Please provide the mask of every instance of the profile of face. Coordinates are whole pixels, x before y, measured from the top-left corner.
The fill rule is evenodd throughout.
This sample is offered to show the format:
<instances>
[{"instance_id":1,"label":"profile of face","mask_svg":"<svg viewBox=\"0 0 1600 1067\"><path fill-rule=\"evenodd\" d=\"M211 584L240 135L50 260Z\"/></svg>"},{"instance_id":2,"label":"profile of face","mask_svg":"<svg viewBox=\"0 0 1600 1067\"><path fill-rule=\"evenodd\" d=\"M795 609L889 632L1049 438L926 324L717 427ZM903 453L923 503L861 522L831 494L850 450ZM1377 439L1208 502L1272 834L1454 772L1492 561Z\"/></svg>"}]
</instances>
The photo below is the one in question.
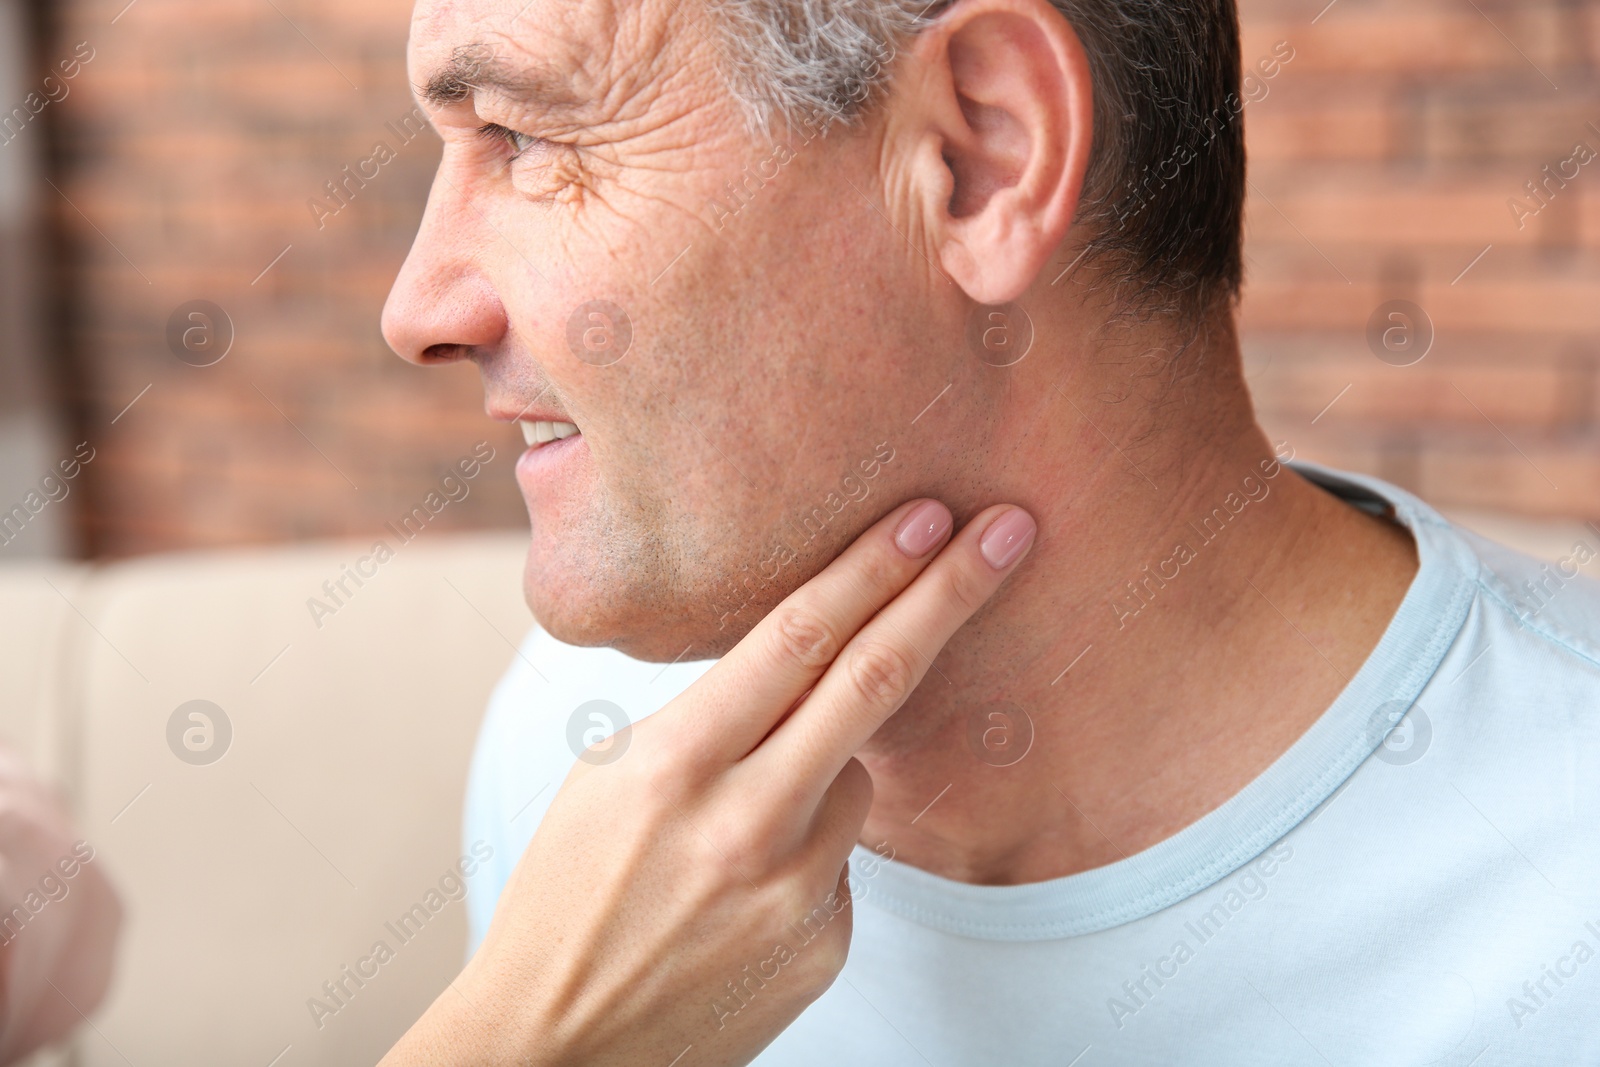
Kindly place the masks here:
<instances>
[{"instance_id":1,"label":"profile of face","mask_svg":"<svg viewBox=\"0 0 1600 1067\"><path fill-rule=\"evenodd\" d=\"M554 637L577 644L607 644L654 661L720 655L890 507L918 495L940 495L960 518L990 503L991 454L1018 380L976 357L964 338L976 288L927 239L931 218L955 223L951 173L936 140L917 136L918 123L945 121L910 109L872 111L861 124L819 130L779 125L768 138L751 134L718 66L714 36L698 0L421 0L412 16L408 74L444 146L421 226L384 309L384 336L401 356L418 364L472 360L481 373L491 418L574 422L580 434L524 453L516 471L532 524L524 592L536 618Z\"/></svg>"}]
</instances>

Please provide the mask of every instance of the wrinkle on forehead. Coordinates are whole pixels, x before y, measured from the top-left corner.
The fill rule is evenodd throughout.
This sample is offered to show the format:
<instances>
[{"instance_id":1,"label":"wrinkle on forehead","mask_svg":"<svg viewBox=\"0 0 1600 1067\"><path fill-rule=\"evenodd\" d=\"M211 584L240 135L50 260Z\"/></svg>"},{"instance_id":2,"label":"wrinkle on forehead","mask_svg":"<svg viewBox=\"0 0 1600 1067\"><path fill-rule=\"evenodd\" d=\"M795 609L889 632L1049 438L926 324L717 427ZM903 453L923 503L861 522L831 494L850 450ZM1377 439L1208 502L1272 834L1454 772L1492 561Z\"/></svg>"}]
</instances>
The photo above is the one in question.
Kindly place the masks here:
<instances>
[{"instance_id":1,"label":"wrinkle on forehead","mask_svg":"<svg viewBox=\"0 0 1600 1067\"><path fill-rule=\"evenodd\" d=\"M448 78L463 83L487 75L512 86L527 82L536 97L546 97L545 89L565 88L572 99L605 108L632 98L649 98L667 67L662 61L672 42L669 26L678 7L647 0L421 0L412 16L411 75L419 88L439 78L441 88L448 88Z\"/></svg>"}]
</instances>

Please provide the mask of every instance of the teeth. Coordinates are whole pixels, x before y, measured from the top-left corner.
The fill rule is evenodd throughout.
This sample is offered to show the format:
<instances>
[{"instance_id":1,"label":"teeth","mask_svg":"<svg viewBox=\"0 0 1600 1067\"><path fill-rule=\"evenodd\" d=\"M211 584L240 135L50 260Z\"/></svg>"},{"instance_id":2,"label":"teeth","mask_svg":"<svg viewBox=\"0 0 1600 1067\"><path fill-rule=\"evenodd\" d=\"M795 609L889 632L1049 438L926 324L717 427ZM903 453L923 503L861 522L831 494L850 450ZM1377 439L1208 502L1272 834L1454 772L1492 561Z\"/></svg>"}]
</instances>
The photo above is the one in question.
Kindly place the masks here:
<instances>
[{"instance_id":1,"label":"teeth","mask_svg":"<svg viewBox=\"0 0 1600 1067\"><path fill-rule=\"evenodd\" d=\"M576 435L579 431L575 423L565 422L519 420L525 442L530 446Z\"/></svg>"}]
</instances>

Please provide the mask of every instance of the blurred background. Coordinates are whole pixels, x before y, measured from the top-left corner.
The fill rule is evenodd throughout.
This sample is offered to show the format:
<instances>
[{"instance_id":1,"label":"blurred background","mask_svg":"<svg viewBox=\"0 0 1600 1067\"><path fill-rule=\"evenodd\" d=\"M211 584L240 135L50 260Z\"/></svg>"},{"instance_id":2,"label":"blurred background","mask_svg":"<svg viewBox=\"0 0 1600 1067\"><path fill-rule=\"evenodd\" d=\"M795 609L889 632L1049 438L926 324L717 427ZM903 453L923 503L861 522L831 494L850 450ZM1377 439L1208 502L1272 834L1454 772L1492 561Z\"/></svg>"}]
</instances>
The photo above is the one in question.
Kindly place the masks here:
<instances>
[{"instance_id":1,"label":"blurred background","mask_svg":"<svg viewBox=\"0 0 1600 1067\"><path fill-rule=\"evenodd\" d=\"M373 1061L452 975L463 945L457 904L374 987L320 1026L306 1003L456 860L455 805L482 700L529 622L516 586L525 513L508 470L521 438L485 418L473 368L418 369L392 356L379 334L379 310L419 219L439 146L409 99L403 56L410 5L404 0L0 0L0 511L11 514L63 459L90 453L65 492L3 528L0 563L34 562L7 592L4 734L68 791L78 818L134 898L122 974L105 1011L60 1062L327 1064ZM1482 527L1559 555L1600 515L1600 1L1577 0L1242 0L1250 168L1243 323L1249 379L1269 430L1301 457L1377 474ZM500 455L384 580L324 628L306 621L304 601L482 440ZM170 756L161 732L177 705L204 696L233 717L234 754L210 770ZM247 626L233 618L238 597L262 599ZM440 681L442 663L469 681Z\"/></svg>"},{"instance_id":2,"label":"blurred background","mask_svg":"<svg viewBox=\"0 0 1600 1067\"><path fill-rule=\"evenodd\" d=\"M17 130L14 116L3 150L5 348L0 423L8 504L60 454L87 439L98 453L61 507L8 549L100 557L371 532L406 509L485 433L511 448L518 432L485 419L475 370L467 366L430 375L393 357L379 334L378 311L414 232L438 154L438 141L412 109L403 62L410 4L397 0L312 5L303 0L4 2L8 56L0 83L8 111L53 72L67 93ZM228 319L199 327L233 337L225 358L208 368L179 362L166 341L169 316L194 299L212 301ZM512 480L488 478L439 521L454 527L514 526L524 514ZM59 75L81 44L89 59L70 80ZM388 163L370 163L379 141L395 153Z\"/></svg>"},{"instance_id":3,"label":"blurred background","mask_svg":"<svg viewBox=\"0 0 1600 1067\"><path fill-rule=\"evenodd\" d=\"M98 453L67 499L46 509L5 552L97 557L366 533L411 504L465 448L489 433L512 448L515 431L486 422L473 369L423 370L394 359L379 336L378 311L419 218L439 144L412 109L402 64L409 6L404 0L353 0L333 6L296 0L2 0L0 97L10 116L0 133L0 323L0 502L11 503L56 456L87 439ZM1438 504L1600 517L1600 451L1596 447L1600 346L1600 166L1568 165L1578 144L1600 152L1597 5L1585 0L1335 0L1242 0L1245 67L1291 52L1244 111L1251 164L1244 326L1253 384L1268 425L1305 456L1380 474ZM1433 347L1419 364L1398 368L1373 357L1365 336L1370 315L1388 300L1410 300L1432 320ZM194 368L174 358L165 336L171 313L195 299L217 304L232 323L232 348L217 365ZM440 521L459 528L516 526L524 515L510 478L487 479ZM13 110L80 47L93 56L37 116ZM1525 188L1554 171L1541 205ZM392 161L370 164L379 143L393 151Z\"/></svg>"}]
</instances>

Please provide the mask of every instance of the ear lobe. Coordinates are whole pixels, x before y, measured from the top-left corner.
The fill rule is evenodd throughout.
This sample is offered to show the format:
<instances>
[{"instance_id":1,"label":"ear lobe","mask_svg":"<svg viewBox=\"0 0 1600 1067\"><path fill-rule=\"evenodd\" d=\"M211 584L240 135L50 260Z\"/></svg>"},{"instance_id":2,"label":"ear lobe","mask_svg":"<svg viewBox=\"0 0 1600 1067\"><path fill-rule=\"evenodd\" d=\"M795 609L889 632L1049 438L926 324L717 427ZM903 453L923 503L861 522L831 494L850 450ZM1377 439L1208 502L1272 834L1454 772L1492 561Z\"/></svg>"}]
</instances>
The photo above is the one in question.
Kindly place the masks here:
<instances>
[{"instance_id":1,"label":"ear lobe","mask_svg":"<svg viewBox=\"0 0 1600 1067\"><path fill-rule=\"evenodd\" d=\"M1074 30L1046 0L971 0L952 9L929 43L938 75L923 84L948 96L928 111L944 169L928 187L929 233L943 269L979 304L1001 304L1017 299L1026 291L1063 240L1076 210L1092 144L1092 95L1087 58Z\"/></svg>"}]
</instances>

